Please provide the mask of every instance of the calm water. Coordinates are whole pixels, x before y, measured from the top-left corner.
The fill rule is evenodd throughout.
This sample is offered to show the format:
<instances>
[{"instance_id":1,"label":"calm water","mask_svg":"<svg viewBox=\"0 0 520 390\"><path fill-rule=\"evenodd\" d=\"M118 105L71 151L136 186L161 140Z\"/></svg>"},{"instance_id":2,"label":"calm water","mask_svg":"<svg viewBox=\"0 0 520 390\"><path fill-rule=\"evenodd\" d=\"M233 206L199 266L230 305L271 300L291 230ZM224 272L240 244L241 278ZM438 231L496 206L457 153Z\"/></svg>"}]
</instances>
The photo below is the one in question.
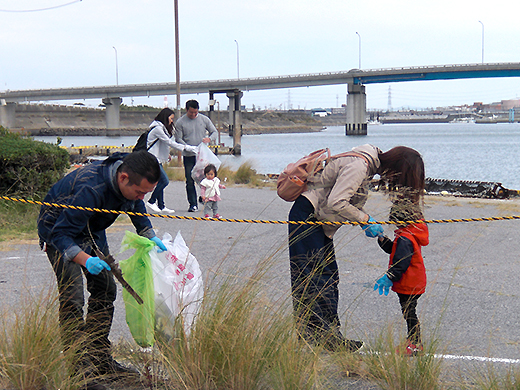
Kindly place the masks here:
<instances>
[{"instance_id":1,"label":"calm water","mask_svg":"<svg viewBox=\"0 0 520 390\"><path fill-rule=\"evenodd\" d=\"M506 188L520 189L520 124L497 124L452 123L448 124L389 124L369 126L368 136L344 136L344 126L335 126L318 133L276 134L246 136L242 138L242 156L219 156L222 161L234 168L248 160L259 173L279 173L289 163L316 149L329 147L334 154L346 151L357 145L368 143L375 145L384 151L398 145L405 145L416 149L423 155L427 177L436 178L501 182ZM62 144L66 146L103 145L133 145L138 137L63 137ZM232 145L232 138L222 134L221 141L230 146ZM47 142L55 142L57 137L34 137Z\"/></svg>"}]
</instances>

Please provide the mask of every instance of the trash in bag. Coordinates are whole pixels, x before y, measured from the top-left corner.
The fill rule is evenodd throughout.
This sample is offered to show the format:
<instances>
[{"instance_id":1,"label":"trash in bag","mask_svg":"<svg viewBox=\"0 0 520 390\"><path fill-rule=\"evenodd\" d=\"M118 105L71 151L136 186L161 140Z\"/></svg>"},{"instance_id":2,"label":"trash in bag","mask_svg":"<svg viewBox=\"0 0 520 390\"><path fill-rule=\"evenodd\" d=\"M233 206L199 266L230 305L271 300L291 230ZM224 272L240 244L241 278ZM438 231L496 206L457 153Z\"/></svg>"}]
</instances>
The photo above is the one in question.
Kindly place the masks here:
<instances>
[{"instance_id":1,"label":"trash in bag","mask_svg":"<svg viewBox=\"0 0 520 390\"><path fill-rule=\"evenodd\" d=\"M138 304L128 291L123 290L123 298L125 303L126 321L133 337L137 344L142 347L148 347L153 346L155 339L154 333L155 323L155 296L153 274L150 256L150 253L156 252L155 248L156 244L147 238L128 231L126 231L122 243L122 251L130 248L135 249L135 253L128 259L120 261L119 264L125 279L139 295L143 300L143 305Z\"/></svg>"},{"instance_id":2,"label":"trash in bag","mask_svg":"<svg viewBox=\"0 0 520 390\"><path fill-rule=\"evenodd\" d=\"M173 242L171 234L166 233L163 237L163 242L167 248L166 252L158 253L154 251L150 252L155 292L156 322L156 329L171 337L174 324L177 318L182 321L185 333L189 334L190 330L193 325L202 302L203 294L203 285L202 274L197 260L190 252L179 230Z\"/></svg>"},{"instance_id":3,"label":"trash in bag","mask_svg":"<svg viewBox=\"0 0 520 390\"><path fill-rule=\"evenodd\" d=\"M218 170L221 164L221 162L218 158L209 148L205 143L198 144L198 152L196 158L196 162L193 168L191 173L193 180L199 184L205 178L204 171L205 167L210 164L213 164L216 168Z\"/></svg>"}]
</instances>

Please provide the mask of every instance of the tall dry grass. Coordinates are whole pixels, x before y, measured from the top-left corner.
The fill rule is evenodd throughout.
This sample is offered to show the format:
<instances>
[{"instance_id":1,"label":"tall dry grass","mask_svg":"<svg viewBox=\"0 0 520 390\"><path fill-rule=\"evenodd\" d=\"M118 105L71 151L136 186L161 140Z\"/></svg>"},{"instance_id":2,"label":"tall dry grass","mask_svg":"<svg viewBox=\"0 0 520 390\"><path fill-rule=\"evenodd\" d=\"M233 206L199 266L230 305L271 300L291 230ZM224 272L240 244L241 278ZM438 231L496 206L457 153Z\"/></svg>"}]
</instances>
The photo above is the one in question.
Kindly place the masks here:
<instances>
[{"instance_id":1,"label":"tall dry grass","mask_svg":"<svg viewBox=\"0 0 520 390\"><path fill-rule=\"evenodd\" d=\"M257 173L250 161L242 163L236 171L224 163L218 168L218 176L223 184L227 185L234 184L244 184L256 187L264 185L264 176ZM168 176L171 181L185 181L184 167L178 163L177 159L173 159L170 163L166 164L165 169Z\"/></svg>"},{"instance_id":2,"label":"tall dry grass","mask_svg":"<svg viewBox=\"0 0 520 390\"><path fill-rule=\"evenodd\" d=\"M299 341L294 329L292 316L285 302L271 302L262 292L263 276L268 268L267 264L260 264L252 275L239 283L231 276L211 282L205 293L204 299L196 321L189 334L183 332L184 326L179 320L175 325L173 339L165 337L159 339L156 346L159 353L160 364L168 377L168 387L174 389L298 389L314 388L318 355Z\"/></svg>"},{"instance_id":3,"label":"tall dry grass","mask_svg":"<svg viewBox=\"0 0 520 390\"><path fill-rule=\"evenodd\" d=\"M23 303L11 308L6 312L2 313L0 339L0 379L11 388L23 390L60 389L76 389L81 383L82 378L71 374L70 370L71 354L62 350L58 321L58 304L56 294L45 291L37 295L31 295L24 299Z\"/></svg>"},{"instance_id":4,"label":"tall dry grass","mask_svg":"<svg viewBox=\"0 0 520 390\"><path fill-rule=\"evenodd\" d=\"M298 338L288 300L273 302L262 294L264 270L259 269L253 275L239 283L231 278L222 280L208 288L196 322L189 334L184 333L182 321L178 321L174 326L172 338L158 336L156 347L145 350L123 341L114 347L114 356L138 368L142 375L141 383L114 385L119 389L199 389L203 390L232 389L345 389L350 387L344 381L341 388L331 374L339 369L343 376L352 376L381 389L443 389L520 390L520 368L515 366L499 370L492 364L484 371L471 372L471 380L464 379L445 381L442 374L445 368L438 346L442 344L442 340L425 340L425 353L414 357L407 357L397 353L396 324L390 324L377 335L365 338L366 348L360 353L326 353L323 349L308 344ZM78 389L84 384L82 376L71 369L72 356L62 350L57 315L58 302L55 293L43 292L38 295L29 297L16 307L2 313L0 340L0 385L5 389Z\"/></svg>"},{"instance_id":5,"label":"tall dry grass","mask_svg":"<svg viewBox=\"0 0 520 390\"><path fill-rule=\"evenodd\" d=\"M443 361L437 353L437 347L439 344L437 340L426 340L424 352L412 357L397 352L405 348L405 341L398 343L395 342L396 338L393 330L396 326L389 326L383 330L381 334L372 342L372 348L365 353L363 359L363 370L367 378L376 383L383 389L396 390L400 389L431 390L444 388L441 381L441 377L443 366Z\"/></svg>"}]
</instances>

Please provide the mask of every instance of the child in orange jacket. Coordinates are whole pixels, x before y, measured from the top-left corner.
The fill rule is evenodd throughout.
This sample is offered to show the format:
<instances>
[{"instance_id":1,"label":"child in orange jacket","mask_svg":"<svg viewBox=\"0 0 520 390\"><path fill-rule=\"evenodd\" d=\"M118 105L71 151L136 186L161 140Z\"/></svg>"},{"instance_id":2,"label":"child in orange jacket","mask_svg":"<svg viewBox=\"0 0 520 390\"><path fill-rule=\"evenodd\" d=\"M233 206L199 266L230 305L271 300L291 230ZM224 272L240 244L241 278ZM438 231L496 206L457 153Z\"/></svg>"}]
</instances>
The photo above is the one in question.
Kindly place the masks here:
<instances>
[{"instance_id":1,"label":"child in orange jacket","mask_svg":"<svg viewBox=\"0 0 520 390\"><path fill-rule=\"evenodd\" d=\"M383 250L390 254L389 267L386 273L375 283L374 290L379 289L379 294L388 295L390 286L398 295L404 319L406 320L408 332L407 337L407 343L403 354L413 356L423 350L421 338L420 325L416 312L417 301L425 291L427 279L423 258L421 252L421 247L429 244L428 226L423 221L399 225L395 232L395 237L393 241L385 236L378 237L378 243ZM390 212L389 221L420 221L425 219L418 203L402 198L394 203Z\"/></svg>"}]
</instances>

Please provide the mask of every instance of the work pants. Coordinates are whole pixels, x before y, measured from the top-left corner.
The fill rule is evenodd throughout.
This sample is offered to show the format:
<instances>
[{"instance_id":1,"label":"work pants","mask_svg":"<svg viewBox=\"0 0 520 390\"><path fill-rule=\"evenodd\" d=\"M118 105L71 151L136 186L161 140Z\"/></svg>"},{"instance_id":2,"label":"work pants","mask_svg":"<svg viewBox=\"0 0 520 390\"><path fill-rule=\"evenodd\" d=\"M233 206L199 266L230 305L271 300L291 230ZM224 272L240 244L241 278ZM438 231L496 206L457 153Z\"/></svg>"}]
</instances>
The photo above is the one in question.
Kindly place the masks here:
<instances>
[{"instance_id":1,"label":"work pants","mask_svg":"<svg viewBox=\"0 0 520 390\"><path fill-rule=\"evenodd\" d=\"M422 343L421 339L420 324L416 312L417 302L422 294L414 295L409 295L405 294L397 293L401 307L402 313L407 325L408 335L407 333L407 338L411 343L416 345Z\"/></svg>"},{"instance_id":2,"label":"work pants","mask_svg":"<svg viewBox=\"0 0 520 390\"><path fill-rule=\"evenodd\" d=\"M73 348L81 359L88 358L96 366L103 364L111 360L109 334L112 323L114 308L113 302L116 298L116 285L112 274L104 269L99 275L92 275L82 266L71 261L64 261L59 252L50 245L47 245L47 255L56 275L59 295L59 318L62 341L66 349ZM87 314L84 320L84 302L83 274L87 281L87 290L89 294Z\"/></svg>"},{"instance_id":3,"label":"work pants","mask_svg":"<svg viewBox=\"0 0 520 390\"><path fill-rule=\"evenodd\" d=\"M317 333L328 332L339 333L340 323L338 313L339 289L338 291L339 278L338 267L336 261L333 240L327 237L324 233L322 226L310 225L297 225L289 224L289 246L293 307L298 324L303 326L306 332ZM289 214L289 221L317 221L311 216L314 212L314 207L305 197L300 196L293 205Z\"/></svg>"},{"instance_id":4,"label":"work pants","mask_svg":"<svg viewBox=\"0 0 520 390\"><path fill-rule=\"evenodd\" d=\"M197 207L197 194L194 181L191 174L196 162L196 156L184 156L183 159L185 173L186 181L186 186L187 198L190 207Z\"/></svg>"}]
</instances>

